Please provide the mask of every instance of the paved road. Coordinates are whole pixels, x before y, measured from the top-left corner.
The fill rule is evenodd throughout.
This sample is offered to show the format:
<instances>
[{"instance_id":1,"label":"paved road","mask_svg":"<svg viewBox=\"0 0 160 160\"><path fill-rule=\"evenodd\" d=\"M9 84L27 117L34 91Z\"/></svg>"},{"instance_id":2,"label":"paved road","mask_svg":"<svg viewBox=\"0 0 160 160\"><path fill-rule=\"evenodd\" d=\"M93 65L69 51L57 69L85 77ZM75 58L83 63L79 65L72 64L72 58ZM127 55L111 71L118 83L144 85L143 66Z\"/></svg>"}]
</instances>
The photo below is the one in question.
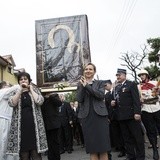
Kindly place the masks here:
<instances>
[{"instance_id":1,"label":"paved road","mask_svg":"<svg viewBox=\"0 0 160 160\"><path fill-rule=\"evenodd\" d=\"M67 152L61 155L61 160L89 160L89 154L86 154L85 149L75 145L74 148L74 152L73 150L72 154L68 154ZM145 143L146 153L146 160L153 160L152 155L152 149L148 149L149 143ZM120 158L117 157L118 153L119 152L114 152L113 150L112 155L112 160L124 160L125 158L126 157ZM47 160L47 157L43 157L43 160ZM158 140L159 145L160 147L160 137ZM159 155L160 153L160 148L159 150Z\"/></svg>"}]
</instances>

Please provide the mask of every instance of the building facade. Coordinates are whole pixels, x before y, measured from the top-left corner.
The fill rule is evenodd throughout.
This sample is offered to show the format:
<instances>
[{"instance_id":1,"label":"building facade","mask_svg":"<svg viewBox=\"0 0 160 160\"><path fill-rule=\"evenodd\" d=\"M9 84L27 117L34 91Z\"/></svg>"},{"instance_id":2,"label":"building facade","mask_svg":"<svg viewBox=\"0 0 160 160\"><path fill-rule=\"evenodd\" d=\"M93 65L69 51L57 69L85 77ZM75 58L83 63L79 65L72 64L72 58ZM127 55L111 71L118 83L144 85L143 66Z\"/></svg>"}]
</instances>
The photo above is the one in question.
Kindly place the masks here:
<instances>
[{"instance_id":1,"label":"building facade","mask_svg":"<svg viewBox=\"0 0 160 160\"><path fill-rule=\"evenodd\" d=\"M14 61L12 57L12 55L7 55L3 56L0 56L0 82L3 81L7 81L12 84L12 85L17 84L17 75L20 71L21 72L26 70L22 68L23 69L15 69L15 65L16 66Z\"/></svg>"}]
</instances>

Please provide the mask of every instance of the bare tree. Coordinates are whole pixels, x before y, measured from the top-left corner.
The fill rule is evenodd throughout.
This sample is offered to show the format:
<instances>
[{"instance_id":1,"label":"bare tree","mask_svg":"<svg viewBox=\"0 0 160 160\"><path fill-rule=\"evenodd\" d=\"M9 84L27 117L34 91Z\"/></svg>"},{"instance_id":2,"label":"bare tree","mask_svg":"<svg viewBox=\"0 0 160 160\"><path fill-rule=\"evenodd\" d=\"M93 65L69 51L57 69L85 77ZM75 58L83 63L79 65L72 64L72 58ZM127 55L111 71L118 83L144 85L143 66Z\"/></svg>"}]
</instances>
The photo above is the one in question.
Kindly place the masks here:
<instances>
[{"instance_id":1,"label":"bare tree","mask_svg":"<svg viewBox=\"0 0 160 160\"><path fill-rule=\"evenodd\" d=\"M137 71L140 70L143 64L145 59L147 58L148 54L147 50L148 52L148 50L146 45L143 46L145 47L139 47L142 49L142 53L134 52L133 50L130 54L129 52L125 53L120 53L123 55L119 58L125 63L123 63L121 65L126 67L132 72L130 73L133 78L134 78L135 82L138 82L139 80L137 76Z\"/></svg>"}]
</instances>

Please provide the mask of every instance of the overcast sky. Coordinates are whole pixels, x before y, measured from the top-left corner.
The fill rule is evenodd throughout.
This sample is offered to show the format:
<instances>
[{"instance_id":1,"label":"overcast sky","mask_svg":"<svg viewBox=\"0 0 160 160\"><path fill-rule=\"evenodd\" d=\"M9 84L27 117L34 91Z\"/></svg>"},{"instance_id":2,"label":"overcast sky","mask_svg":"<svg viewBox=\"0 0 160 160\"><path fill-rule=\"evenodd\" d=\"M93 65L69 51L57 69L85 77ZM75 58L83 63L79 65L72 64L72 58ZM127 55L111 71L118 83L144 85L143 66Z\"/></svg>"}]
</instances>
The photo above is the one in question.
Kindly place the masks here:
<instances>
[{"instance_id":1,"label":"overcast sky","mask_svg":"<svg viewBox=\"0 0 160 160\"><path fill-rule=\"evenodd\" d=\"M91 55L92 62L97 66L97 73L100 79L109 79L114 80L117 68L125 68L120 65L120 59L119 61L120 53L124 53L128 51L141 51L140 46L146 43L147 38L155 38L160 37L160 0L26 0L2 0L0 3L0 19L1 23L0 28L0 55L6 55L11 54L16 64L15 69L24 68L30 73L34 83L36 83L36 61L35 38L35 20L63 17L86 14L88 16L89 30L89 35Z\"/></svg>"}]
</instances>

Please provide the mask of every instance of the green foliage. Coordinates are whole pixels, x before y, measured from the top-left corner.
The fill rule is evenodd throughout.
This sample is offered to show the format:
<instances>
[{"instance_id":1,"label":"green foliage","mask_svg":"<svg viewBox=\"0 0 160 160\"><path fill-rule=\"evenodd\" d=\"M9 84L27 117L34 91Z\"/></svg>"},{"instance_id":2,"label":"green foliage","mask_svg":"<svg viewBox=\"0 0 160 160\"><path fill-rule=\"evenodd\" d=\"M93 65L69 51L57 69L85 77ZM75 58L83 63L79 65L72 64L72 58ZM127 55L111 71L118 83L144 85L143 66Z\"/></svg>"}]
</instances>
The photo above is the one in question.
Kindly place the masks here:
<instances>
[{"instance_id":1,"label":"green foliage","mask_svg":"<svg viewBox=\"0 0 160 160\"><path fill-rule=\"evenodd\" d=\"M152 65L150 66L145 68L148 72L150 76L151 79L156 79L160 74L160 69L156 66Z\"/></svg>"},{"instance_id":2,"label":"green foliage","mask_svg":"<svg viewBox=\"0 0 160 160\"><path fill-rule=\"evenodd\" d=\"M152 52L150 52L148 56L148 59L150 63L153 62L157 62L158 60L158 58L156 54Z\"/></svg>"},{"instance_id":3,"label":"green foliage","mask_svg":"<svg viewBox=\"0 0 160 160\"><path fill-rule=\"evenodd\" d=\"M156 79L160 74L160 68L158 66L159 62L158 64L159 60L158 53L160 49L160 38L155 38L151 39L151 38L147 40L147 42L150 46L151 50L149 53L148 59L151 64L149 65L151 66L146 67L146 70L149 72L151 79Z\"/></svg>"},{"instance_id":4,"label":"green foliage","mask_svg":"<svg viewBox=\"0 0 160 160\"><path fill-rule=\"evenodd\" d=\"M158 52L160 49L160 38L156 38L152 39L151 38L147 40L147 43L151 46L149 47L153 50L151 51L150 52L148 58L148 59L150 63L153 62L154 62L156 66L156 61L157 63L159 59L158 56Z\"/></svg>"},{"instance_id":5,"label":"green foliage","mask_svg":"<svg viewBox=\"0 0 160 160\"><path fill-rule=\"evenodd\" d=\"M159 49L156 51L158 52L160 48L160 37L156 38L153 38L147 39L147 42L153 50Z\"/></svg>"},{"instance_id":6,"label":"green foliage","mask_svg":"<svg viewBox=\"0 0 160 160\"><path fill-rule=\"evenodd\" d=\"M76 101L76 91L71 91L73 92L67 93L65 95L65 100L68 102L72 102Z\"/></svg>"}]
</instances>

